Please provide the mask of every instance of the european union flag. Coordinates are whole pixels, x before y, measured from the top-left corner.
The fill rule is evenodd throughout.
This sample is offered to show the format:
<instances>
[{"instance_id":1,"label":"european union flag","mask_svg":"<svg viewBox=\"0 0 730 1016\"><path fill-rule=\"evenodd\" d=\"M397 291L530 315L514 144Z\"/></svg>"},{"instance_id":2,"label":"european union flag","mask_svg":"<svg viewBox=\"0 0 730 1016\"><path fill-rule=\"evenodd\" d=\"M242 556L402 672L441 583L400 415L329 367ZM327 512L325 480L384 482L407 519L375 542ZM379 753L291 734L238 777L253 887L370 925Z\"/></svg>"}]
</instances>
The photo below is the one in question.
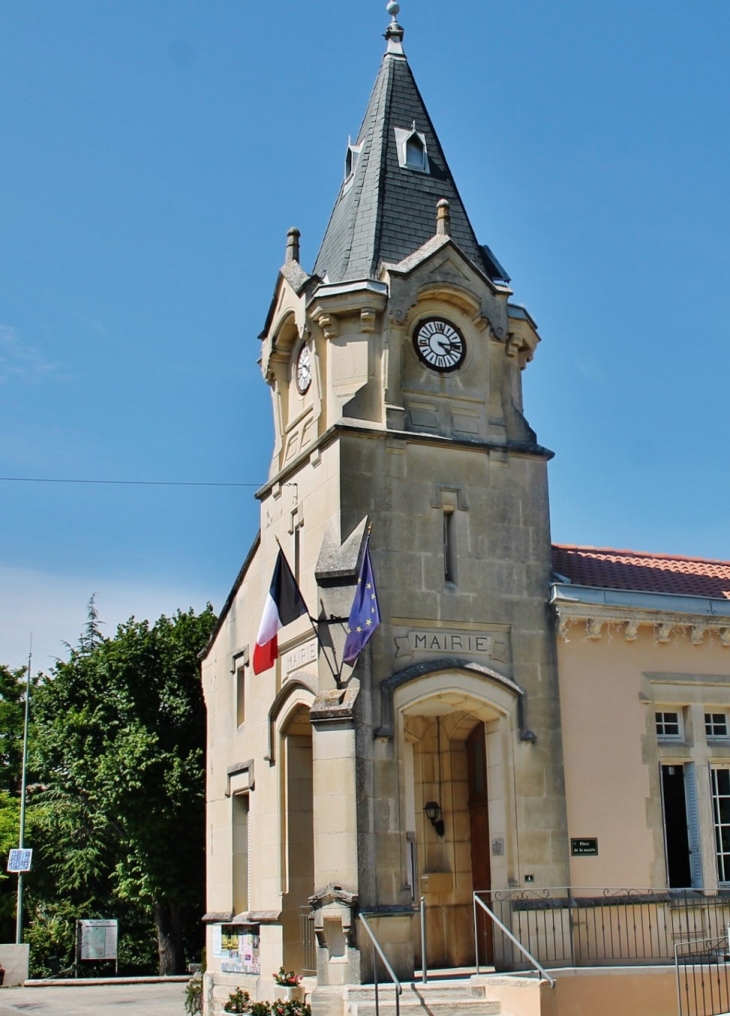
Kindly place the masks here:
<instances>
[{"instance_id":1,"label":"european union flag","mask_svg":"<svg viewBox=\"0 0 730 1016\"><path fill-rule=\"evenodd\" d=\"M381 621L377 594L369 552L369 536L366 545L357 586L347 625L347 635L342 660L349 665L354 663Z\"/></svg>"}]
</instances>

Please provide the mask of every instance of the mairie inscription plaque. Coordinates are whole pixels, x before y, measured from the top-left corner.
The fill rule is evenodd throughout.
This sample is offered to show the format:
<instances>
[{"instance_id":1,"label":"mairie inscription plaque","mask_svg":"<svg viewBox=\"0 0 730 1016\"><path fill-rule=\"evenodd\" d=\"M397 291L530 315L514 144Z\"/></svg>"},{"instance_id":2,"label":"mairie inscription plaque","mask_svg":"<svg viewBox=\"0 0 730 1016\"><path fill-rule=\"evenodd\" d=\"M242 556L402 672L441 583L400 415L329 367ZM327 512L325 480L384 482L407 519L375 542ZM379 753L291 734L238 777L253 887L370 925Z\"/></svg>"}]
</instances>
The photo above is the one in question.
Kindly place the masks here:
<instances>
[{"instance_id":1,"label":"mairie inscription plaque","mask_svg":"<svg viewBox=\"0 0 730 1016\"><path fill-rule=\"evenodd\" d=\"M463 656L477 658L487 657L498 662L507 663L509 659L508 634L503 631L473 631L439 628L412 628L405 635L395 637L396 651L396 658L403 658L415 655L434 655Z\"/></svg>"},{"instance_id":2,"label":"mairie inscription plaque","mask_svg":"<svg viewBox=\"0 0 730 1016\"><path fill-rule=\"evenodd\" d=\"M317 646L316 639L311 639L310 641L303 643L288 651L283 656L283 671L287 676L293 672L309 664L315 663L317 659Z\"/></svg>"}]
</instances>

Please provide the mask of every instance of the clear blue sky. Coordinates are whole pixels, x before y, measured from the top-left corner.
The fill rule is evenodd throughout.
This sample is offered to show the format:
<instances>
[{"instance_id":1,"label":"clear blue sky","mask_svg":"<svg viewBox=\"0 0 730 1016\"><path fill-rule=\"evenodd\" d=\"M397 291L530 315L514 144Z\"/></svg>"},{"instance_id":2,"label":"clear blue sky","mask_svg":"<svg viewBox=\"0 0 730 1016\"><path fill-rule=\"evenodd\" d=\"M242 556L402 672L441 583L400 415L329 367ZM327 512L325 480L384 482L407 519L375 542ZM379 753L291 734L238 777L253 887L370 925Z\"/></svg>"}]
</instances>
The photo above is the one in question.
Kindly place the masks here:
<instances>
[{"instance_id":1,"label":"clear blue sky","mask_svg":"<svg viewBox=\"0 0 730 1016\"><path fill-rule=\"evenodd\" d=\"M258 342L290 225L301 228L303 265L311 269L339 185L347 136L356 134L381 58L388 19L383 1L251 0L37 0L0 6L0 476L260 484L265 479L272 440L270 398L256 365ZM526 413L542 442L557 452L550 468L553 536L560 541L730 558L727 463L730 291L729 8L726 0L615 0L609 3L402 0L405 47L475 229L512 275L515 295L537 319L543 341L525 376ZM77 638L92 592L111 631L124 618L223 601L258 526L254 487L132 487L0 482L0 662L21 665L33 629L39 667Z\"/></svg>"}]
</instances>

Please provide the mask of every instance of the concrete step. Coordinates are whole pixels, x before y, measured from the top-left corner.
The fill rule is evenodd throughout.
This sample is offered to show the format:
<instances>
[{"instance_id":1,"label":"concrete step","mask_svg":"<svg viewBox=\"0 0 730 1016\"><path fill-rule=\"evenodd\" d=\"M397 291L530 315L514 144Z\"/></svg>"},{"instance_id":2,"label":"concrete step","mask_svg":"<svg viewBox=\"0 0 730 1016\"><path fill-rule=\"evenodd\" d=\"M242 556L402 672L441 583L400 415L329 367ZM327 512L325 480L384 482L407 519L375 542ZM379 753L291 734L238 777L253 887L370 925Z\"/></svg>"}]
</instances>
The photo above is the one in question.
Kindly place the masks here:
<instances>
[{"instance_id":1,"label":"concrete step","mask_svg":"<svg viewBox=\"0 0 730 1016\"><path fill-rule=\"evenodd\" d=\"M467 982L446 984L435 982L427 984L404 984L400 1002L400 1011L406 1016L497 1016L502 1012L499 1001L487 1001L484 996L484 989L480 986L474 986ZM376 1016L374 987L370 986L359 986L348 989L345 1011L351 1016ZM379 1008L380 1016L394 1016L396 1009L394 989L391 984L384 984L380 986Z\"/></svg>"},{"instance_id":2,"label":"concrete step","mask_svg":"<svg viewBox=\"0 0 730 1016\"><path fill-rule=\"evenodd\" d=\"M424 985L422 982L404 982L402 999L415 995L428 998L435 997L457 999L485 998L485 988L483 984L475 984L470 980L465 979L458 981L431 981ZM358 985L347 988L347 999L353 1001L373 1001L375 988L371 985ZM389 991L393 994L394 990L391 981L380 981L380 994Z\"/></svg>"},{"instance_id":3,"label":"concrete step","mask_svg":"<svg viewBox=\"0 0 730 1016\"><path fill-rule=\"evenodd\" d=\"M400 1013L404 1016L499 1016L501 1009L500 1003L481 999L423 999L416 1002L400 1000ZM350 1016L376 1016L376 1008L374 1002L348 1003L346 1011ZM383 995L380 999L379 1012L380 1016L395 1016L397 1009L392 995L387 1001Z\"/></svg>"}]
</instances>

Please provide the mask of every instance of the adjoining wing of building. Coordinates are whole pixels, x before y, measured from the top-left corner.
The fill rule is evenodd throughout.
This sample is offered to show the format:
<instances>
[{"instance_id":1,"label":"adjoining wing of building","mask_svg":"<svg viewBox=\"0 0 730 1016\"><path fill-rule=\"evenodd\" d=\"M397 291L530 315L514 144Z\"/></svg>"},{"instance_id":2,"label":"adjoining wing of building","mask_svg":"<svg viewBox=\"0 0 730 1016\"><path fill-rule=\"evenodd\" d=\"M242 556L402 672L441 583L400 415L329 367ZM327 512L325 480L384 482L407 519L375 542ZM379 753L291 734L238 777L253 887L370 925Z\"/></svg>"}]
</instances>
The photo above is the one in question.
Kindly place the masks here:
<instances>
[{"instance_id":1,"label":"adjoining wing of building","mask_svg":"<svg viewBox=\"0 0 730 1016\"><path fill-rule=\"evenodd\" d=\"M547 476L551 452L541 446L523 411L522 376L540 342L534 318L513 297L509 276L487 244L476 237L406 57L393 3L386 50L358 136L343 147L343 180L311 274L300 263L299 233L292 229L261 337L261 370L271 390L275 435L269 479L258 493L262 523L201 664L208 712L208 923L206 1011L212 1014L238 985L259 999L276 997L271 974L282 966L308 976L315 1014L371 1013L376 941L405 987L402 1004L419 1013L676 1013L675 958L702 937L706 955L720 956L730 906L730 564L653 554L551 544ZM344 645L367 552L378 613L361 606L351 625L366 643L350 666L343 663ZM254 649L267 602L267 624L283 621L273 664L254 673ZM478 960L478 977L409 986L423 968L472 972ZM308 610L299 614L293 585L272 589L278 554L285 556ZM393 1012L393 987L379 960L380 1004ZM535 964L559 973L529 980Z\"/></svg>"}]
</instances>

